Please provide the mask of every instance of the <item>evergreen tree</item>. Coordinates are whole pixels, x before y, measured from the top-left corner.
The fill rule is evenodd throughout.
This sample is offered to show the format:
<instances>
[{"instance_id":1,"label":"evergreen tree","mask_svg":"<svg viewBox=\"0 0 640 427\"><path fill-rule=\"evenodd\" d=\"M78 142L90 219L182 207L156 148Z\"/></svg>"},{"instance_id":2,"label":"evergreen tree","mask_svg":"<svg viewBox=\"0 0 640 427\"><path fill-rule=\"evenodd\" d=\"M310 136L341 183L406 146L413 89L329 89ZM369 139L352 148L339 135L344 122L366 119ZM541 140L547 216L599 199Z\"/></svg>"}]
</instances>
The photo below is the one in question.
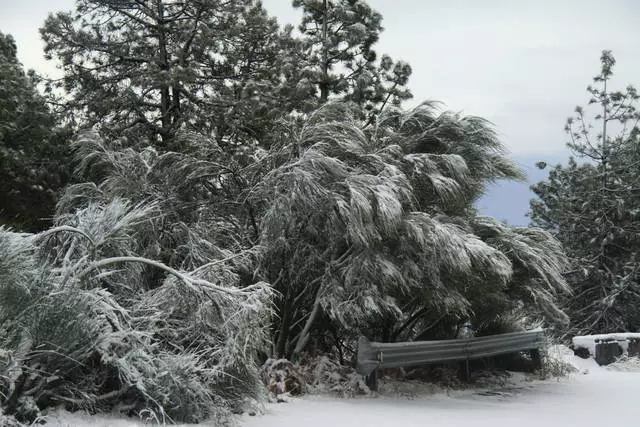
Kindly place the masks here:
<instances>
[{"instance_id":1,"label":"evergreen tree","mask_svg":"<svg viewBox=\"0 0 640 427\"><path fill-rule=\"evenodd\" d=\"M31 71L26 74L18 61L16 45L11 36L0 33L0 204L0 223L32 231L44 228L51 220L54 210L57 192L66 181L68 174L63 157L65 142L68 132L56 127L56 119L49 109L44 97L40 95L36 87L39 78Z\"/></svg>"},{"instance_id":2,"label":"evergreen tree","mask_svg":"<svg viewBox=\"0 0 640 427\"><path fill-rule=\"evenodd\" d=\"M75 12L65 12L50 15L41 31L46 44L45 51L48 58L58 58L65 74L61 86L71 99L68 106L85 125L99 124L102 131L118 137L127 135L134 139L142 134L161 149L176 149L171 145L179 129L196 129L202 133L214 135L219 144L231 143L241 137L257 138L261 130L259 122L272 118L273 109L280 106L272 90L280 84L278 65L282 35L274 18L269 18L259 2L248 0L235 1L205 0L178 2L163 0L136 1L78 0Z\"/></svg>"},{"instance_id":3,"label":"evergreen tree","mask_svg":"<svg viewBox=\"0 0 640 427\"><path fill-rule=\"evenodd\" d=\"M282 145L273 148L261 163L270 163L267 174L252 188L249 197L258 206L262 206L260 244L264 249L260 271L278 292L273 352L281 356L295 356L311 342L329 348L361 332L382 340L452 338L463 325L469 324L478 332L517 308L533 317L566 323L566 316L556 306L556 297L567 289L561 274L565 259L557 242L543 230L513 230L476 215L472 205L488 181L521 177L519 170L501 154L501 145L485 120L440 112L434 104L425 104L408 113L394 108L386 111L372 128L344 105L329 104L310 117L301 128L282 136ZM447 323L440 336L429 325L435 322Z\"/></svg>"},{"instance_id":4,"label":"evergreen tree","mask_svg":"<svg viewBox=\"0 0 640 427\"><path fill-rule=\"evenodd\" d=\"M636 330L640 327L640 286L639 282L640 202L638 190L640 186L640 174L637 166L640 159L640 114L637 109L639 96L634 86L629 86L623 91L610 90L615 60L610 51L603 51L601 58L601 71L594 79L594 85L587 87L590 97L589 104L597 110L591 116L588 108L576 107L575 116L568 119L565 129L570 137L569 147L574 155L566 166L559 165L550 170L549 179L532 187L539 200L531 200L531 217L534 224L549 230L561 241L572 261L573 266L567 277L573 289L573 295L567 302L572 320L572 333L591 333Z\"/></svg>"},{"instance_id":5,"label":"evergreen tree","mask_svg":"<svg viewBox=\"0 0 640 427\"><path fill-rule=\"evenodd\" d=\"M297 86L315 95L317 105L326 103L330 98L353 102L361 107L368 118L374 117L387 105L396 105L412 96L407 86L411 71L410 65L402 61L395 62L387 54L379 58L373 48L382 31L382 16L362 0L293 0L294 7L301 8L303 15L299 29L302 34L299 57L301 78Z\"/></svg>"}]
</instances>

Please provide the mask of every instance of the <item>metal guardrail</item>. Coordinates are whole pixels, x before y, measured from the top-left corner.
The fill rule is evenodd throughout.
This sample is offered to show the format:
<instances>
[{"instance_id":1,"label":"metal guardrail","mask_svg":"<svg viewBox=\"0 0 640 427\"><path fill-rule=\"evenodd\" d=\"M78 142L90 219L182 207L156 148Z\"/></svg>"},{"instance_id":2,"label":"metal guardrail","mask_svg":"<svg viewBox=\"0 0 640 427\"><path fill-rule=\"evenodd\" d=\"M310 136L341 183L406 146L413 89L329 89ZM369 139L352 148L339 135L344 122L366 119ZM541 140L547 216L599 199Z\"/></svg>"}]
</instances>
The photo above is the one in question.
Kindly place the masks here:
<instances>
[{"instance_id":1,"label":"metal guardrail","mask_svg":"<svg viewBox=\"0 0 640 427\"><path fill-rule=\"evenodd\" d=\"M511 333L475 338L454 340L389 343L370 342L364 337L360 337L358 351L357 372L362 375L367 376L379 368L394 368L455 361L466 361L522 351L534 351L544 346L544 330L536 330Z\"/></svg>"}]
</instances>

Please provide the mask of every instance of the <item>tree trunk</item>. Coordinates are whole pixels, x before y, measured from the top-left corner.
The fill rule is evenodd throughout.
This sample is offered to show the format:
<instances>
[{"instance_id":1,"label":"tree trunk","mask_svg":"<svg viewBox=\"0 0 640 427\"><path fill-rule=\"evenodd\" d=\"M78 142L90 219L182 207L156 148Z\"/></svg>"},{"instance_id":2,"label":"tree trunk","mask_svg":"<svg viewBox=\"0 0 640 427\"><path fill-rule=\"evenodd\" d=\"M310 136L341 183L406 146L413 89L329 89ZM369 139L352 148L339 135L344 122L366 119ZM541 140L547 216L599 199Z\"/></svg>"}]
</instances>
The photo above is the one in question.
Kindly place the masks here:
<instances>
[{"instance_id":1,"label":"tree trunk","mask_svg":"<svg viewBox=\"0 0 640 427\"><path fill-rule=\"evenodd\" d=\"M328 71L329 67L328 58L328 32L327 28L328 24L328 5L327 0L323 0L323 14L322 37L322 73L320 87L320 100L321 104L327 103L329 92L329 80Z\"/></svg>"},{"instance_id":2,"label":"tree trunk","mask_svg":"<svg viewBox=\"0 0 640 427\"><path fill-rule=\"evenodd\" d=\"M320 305L319 292L312 310L306 322L302 332L299 336L292 354L292 361L294 361L297 356L305 347L308 342L310 335L310 331L313 324L320 310Z\"/></svg>"},{"instance_id":3,"label":"tree trunk","mask_svg":"<svg viewBox=\"0 0 640 427\"><path fill-rule=\"evenodd\" d=\"M607 134L608 108L607 80L605 76L603 86L603 121L602 144L602 159L603 181L603 193L607 194L606 193L607 185L607 169L608 157Z\"/></svg>"},{"instance_id":4,"label":"tree trunk","mask_svg":"<svg viewBox=\"0 0 640 427\"><path fill-rule=\"evenodd\" d=\"M291 314L290 299L285 297L286 299L283 306L280 316L281 320L279 329L277 339L275 343L273 351L273 355L277 358L285 357L286 347L288 339L291 320Z\"/></svg>"},{"instance_id":5,"label":"tree trunk","mask_svg":"<svg viewBox=\"0 0 640 427\"><path fill-rule=\"evenodd\" d=\"M162 147L167 148L170 138L171 118L171 100L169 84L165 81L161 81L160 86L160 112L161 128L160 132ZM157 0L156 5L159 52L158 55L158 67L163 72L168 73L170 69L167 47L167 43L164 25L165 25L163 0ZM162 80L166 79L167 75L163 73Z\"/></svg>"}]
</instances>

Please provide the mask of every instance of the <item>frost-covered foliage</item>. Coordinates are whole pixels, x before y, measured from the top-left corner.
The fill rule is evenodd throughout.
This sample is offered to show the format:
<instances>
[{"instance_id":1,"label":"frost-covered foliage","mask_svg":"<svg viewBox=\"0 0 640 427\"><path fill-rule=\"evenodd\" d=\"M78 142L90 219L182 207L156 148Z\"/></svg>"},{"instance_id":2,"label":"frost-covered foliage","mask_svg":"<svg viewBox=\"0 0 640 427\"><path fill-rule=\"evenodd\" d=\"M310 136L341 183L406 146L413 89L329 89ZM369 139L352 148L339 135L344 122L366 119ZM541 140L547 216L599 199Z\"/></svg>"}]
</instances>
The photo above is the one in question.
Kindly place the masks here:
<instances>
[{"instance_id":1,"label":"frost-covered foliage","mask_svg":"<svg viewBox=\"0 0 640 427\"><path fill-rule=\"evenodd\" d=\"M20 234L0 229L0 398L4 412L22 419L32 419L45 407L62 404L69 407L96 410L115 408L132 413L151 411L158 420L192 422L214 417L222 421L227 414L247 398L260 396L261 385L254 359L266 342L266 324L269 320L271 290L264 282L242 287L235 267L227 262L213 258L193 269L174 267L139 255L149 243L148 234L159 227L163 217L156 204L133 204L123 199L114 198L109 202L93 200L86 205L56 219L56 227L36 235ZM149 281L148 268L160 273L154 283Z\"/></svg>"},{"instance_id":2,"label":"frost-covered foliage","mask_svg":"<svg viewBox=\"0 0 640 427\"><path fill-rule=\"evenodd\" d=\"M282 394L297 395L303 393L328 393L348 397L371 393L363 377L357 373L354 368L340 363L330 355L319 355L313 356L305 354L294 364L286 359L268 359L261 369L263 380L269 392L275 396Z\"/></svg>"},{"instance_id":3,"label":"frost-covered foliage","mask_svg":"<svg viewBox=\"0 0 640 427\"><path fill-rule=\"evenodd\" d=\"M270 151L255 151L252 166L243 167L211 140L186 132L175 137L184 151L159 153L150 148L136 149L88 131L75 142L78 183L69 187L60 200L53 228L34 236L1 231L0 289L3 408L25 419L36 417L40 408L60 403L97 410L115 407L132 412L152 411L159 420L197 421L209 417L221 417L264 389L253 360L270 340L272 355L295 356L317 345L335 349L343 365L358 333L385 340L452 337L463 327L477 331L517 310L555 320L564 318L555 305L556 294L565 290L560 272L564 263L558 244L545 232L509 228L477 216L471 205L491 180L520 177L519 172L504 156L492 130L484 120L439 111L435 104L425 104L409 112L390 108L374 125L363 124L347 105L333 104L273 135ZM316 372L309 381L356 393L362 388L354 376L324 377L332 368L322 359L308 365ZM269 328L271 300L278 314Z\"/></svg>"},{"instance_id":4,"label":"frost-covered foliage","mask_svg":"<svg viewBox=\"0 0 640 427\"><path fill-rule=\"evenodd\" d=\"M286 359L268 359L261 368L261 376L270 394L276 396L286 393L293 395L298 395L307 391L306 381L300 372L300 366L295 365Z\"/></svg>"},{"instance_id":5,"label":"frost-covered foliage","mask_svg":"<svg viewBox=\"0 0 640 427\"><path fill-rule=\"evenodd\" d=\"M307 387L312 391L318 393L327 393L336 394L345 397L351 397L359 395L369 394L370 390L362 376L357 373L353 367L343 365L339 363L333 358L326 355L321 355L313 357L309 356L300 361L302 374L306 381Z\"/></svg>"},{"instance_id":6,"label":"frost-covered foliage","mask_svg":"<svg viewBox=\"0 0 640 427\"><path fill-rule=\"evenodd\" d=\"M56 59L64 75L64 79L53 81L53 85L65 93L62 103L78 122L90 126L96 125L106 134L146 139L162 150L179 150L175 137L185 128L216 135L217 140L231 144L255 139L287 100L277 95L282 79L283 46L289 42L288 31L280 29L276 20L268 15L260 2L252 0L203 0L184 2L157 0L151 2L100 0L76 0L72 11L51 13L41 29L47 59Z\"/></svg>"},{"instance_id":7,"label":"frost-covered foliage","mask_svg":"<svg viewBox=\"0 0 640 427\"><path fill-rule=\"evenodd\" d=\"M374 49L382 31L382 16L364 0L293 0L293 6L300 9L301 19L299 27L300 37L296 46L289 54L291 58L290 73L300 77L288 83L294 84L302 100L301 105L303 111L309 111L330 99L348 101L358 104L362 108L361 114L371 120L387 105L399 105L402 101L412 97L407 85L412 69L406 62L393 60L389 55L384 54L379 56Z\"/></svg>"},{"instance_id":8,"label":"frost-covered foliage","mask_svg":"<svg viewBox=\"0 0 640 427\"><path fill-rule=\"evenodd\" d=\"M555 295L566 289L561 275L563 256L557 243L546 233L535 230L513 230L476 217L472 204L487 183L495 179L520 177L520 172L504 155L491 127L482 119L438 111L437 105L428 103L408 112L389 108L372 127L360 124L345 105L329 105L310 117L300 129L286 133L262 163L273 162L269 172L253 187L249 199L265 207L261 223L261 244L265 249L262 264L263 274L279 293L277 308L280 320L274 335L274 352L279 355L295 355L307 345L311 336L316 345L341 345L342 340L362 331L384 340L450 336L467 322L478 323L501 314L524 302L526 310L563 316L555 306Z\"/></svg>"},{"instance_id":9,"label":"frost-covered foliage","mask_svg":"<svg viewBox=\"0 0 640 427\"><path fill-rule=\"evenodd\" d=\"M559 297L569 294L570 290L562 275L568 267L568 263L561 245L549 232L536 228L508 227L498 223L495 219L487 217L477 217L471 222L475 233L492 246L498 249L508 257L512 264L513 274L507 289L510 298L521 301L527 308L527 313L532 319L545 320L549 323L558 326L566 326L569 320L566 314L561 310L557 304Z\"/></svg>"}]
</instances>

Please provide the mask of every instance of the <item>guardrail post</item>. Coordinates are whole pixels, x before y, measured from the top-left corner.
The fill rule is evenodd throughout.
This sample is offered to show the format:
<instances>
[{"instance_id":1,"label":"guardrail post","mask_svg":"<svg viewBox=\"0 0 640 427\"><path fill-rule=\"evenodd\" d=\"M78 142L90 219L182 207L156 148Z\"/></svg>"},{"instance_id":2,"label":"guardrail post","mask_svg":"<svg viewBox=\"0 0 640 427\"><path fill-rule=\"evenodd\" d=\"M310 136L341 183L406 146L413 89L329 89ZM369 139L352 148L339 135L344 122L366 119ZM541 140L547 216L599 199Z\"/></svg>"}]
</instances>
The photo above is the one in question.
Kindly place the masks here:
<instances>
[{"instance_id":1,"label":"guardrail post","mask_svg":"<svg viewBox=\"0 0 640 427\"><path fill-rule=\"evenodd\" d=\"M375 369L370 374L365 377L365 382L368 387L371 391L377 391L378 387L378 371L379 370Z\"/></svg>"},{"instance_id":2,"label":"guardrail post","mask_svg":"<svg viewBox=\"0 0 640 427\"><path fill-rule=\"evenodd\" d=\"M618 357L622 355L623 351L617 341L613 340L596 340L596 351L595 358L596 362L600 365L607 365L614 362Z\"/></svg>"},{"instance_id":3,"label":"guardrail post","mask_svg":"<svg viewBox=\"0 0 640 427\"><path fill-rule=\"evenodd\" d=\"M536 370L540 370L542 367L542 362L541 355L539 349L532 349L534 350L530 350L530 355L533 365L533 369Z\"/></svg>"},{"instance_id":4,"label":"guardrail post","mask_svg":"<svg viewBox=\"0 0 640 427\"><path fill-rule=\"evenodd\" d=\"M467 342L464 347L464 350L465 358L463 366L464 375L464 379L468 384L471 380L470 361L469 342Z\"/></svg>"},{"instance_id":5,"label":"guardrail post","mask_svg":"<svg viewBox=\"0 0 640 427\"><path fill-rule=\"evenodd\" d=\"M638 338L632 338L628 339L628 356L640 356L640 339Z\"/></svg>"}]
</instances>

